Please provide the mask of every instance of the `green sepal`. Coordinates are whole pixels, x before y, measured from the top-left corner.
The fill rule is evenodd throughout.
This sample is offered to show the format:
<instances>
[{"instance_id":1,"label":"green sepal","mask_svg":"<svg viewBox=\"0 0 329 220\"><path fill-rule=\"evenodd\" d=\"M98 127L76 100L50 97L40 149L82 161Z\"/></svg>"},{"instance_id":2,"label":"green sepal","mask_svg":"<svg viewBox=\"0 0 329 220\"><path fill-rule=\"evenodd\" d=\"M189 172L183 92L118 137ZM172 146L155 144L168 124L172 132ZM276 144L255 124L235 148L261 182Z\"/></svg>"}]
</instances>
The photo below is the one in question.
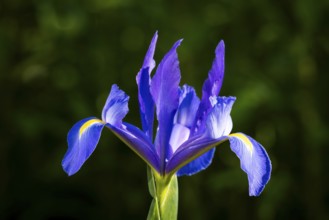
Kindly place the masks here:
<instances>
[{"instance_id":1,"label":"green sepal","mask_svg":"<svg viewBox=\"0 0 329 220\"><path fill-rule=\"evenodd\" d=\"M153 170L149 166L147 167L148 185L150 194L153 198L148 215L147 220L176 220L178 211L178 183L176 175L168 176L161 176L160 174Z\"/></svg>"}]
</instances>

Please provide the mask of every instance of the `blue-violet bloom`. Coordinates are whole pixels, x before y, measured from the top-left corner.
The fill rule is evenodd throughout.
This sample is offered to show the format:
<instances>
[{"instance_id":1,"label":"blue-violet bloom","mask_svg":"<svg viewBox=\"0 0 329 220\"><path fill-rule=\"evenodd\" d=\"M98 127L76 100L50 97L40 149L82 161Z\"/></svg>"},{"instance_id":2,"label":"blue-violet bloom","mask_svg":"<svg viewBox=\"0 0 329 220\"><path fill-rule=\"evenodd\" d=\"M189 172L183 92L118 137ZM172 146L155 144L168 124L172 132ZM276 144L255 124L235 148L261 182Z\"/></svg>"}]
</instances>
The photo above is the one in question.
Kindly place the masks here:
<instances>
[{"instance_id":1,"label":"blue-violet bloom","mask_svg":"<svg viewBox=\"0 0 329 220\"><path fill-rule=\"evenodd\" d=\"M156 64L153 58L158 35L155 33L145 57L143 65L136 77L142 126L142 130L135 126L122 121L128 111L128 102L129 98L117 85L113 85L102 112L102 118L90 117L77 122L68 133L68 149L62 162L63 168L69 176L76 173L93 152L99 140L103 128L106 127L110 130L126 144L152 168L152 170L163 176L178 175L192 175L208 167L211 163L215 151L214 147L229 139L231 149L240 160L241 167L248 177L250 196L258 196L262 191L270 178L271 170L271 162L264 148L252 138L242 133L231 133L232 127L231 110L236 98L219 96L218 95L222 85L224 74L224 58L225 46L223 40L219 43L215 51L215 58L207 78L202 86L202 99L198 98L193 87L186 85L180 87L179 83L181 78L178 58L176 51L182 40L177 41L162 60L156 70L155 75L151 78L151 73ZM155 137L153 141L154 112L156 114L157 124Z\"/></svg>"}]
</instances>

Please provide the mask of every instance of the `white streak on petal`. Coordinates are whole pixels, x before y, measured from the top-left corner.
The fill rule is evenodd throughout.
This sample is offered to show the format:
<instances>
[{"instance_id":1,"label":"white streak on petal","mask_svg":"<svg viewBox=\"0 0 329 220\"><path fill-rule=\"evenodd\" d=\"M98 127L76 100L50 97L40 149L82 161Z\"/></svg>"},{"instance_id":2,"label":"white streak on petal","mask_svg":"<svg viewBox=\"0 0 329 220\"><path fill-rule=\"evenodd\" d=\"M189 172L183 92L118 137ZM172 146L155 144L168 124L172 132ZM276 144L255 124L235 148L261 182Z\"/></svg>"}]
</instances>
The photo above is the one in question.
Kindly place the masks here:
<instances>
[{"instance_id":1,"label":"white streak on petal","mask_svg":"<svg viewBox=\"0 0 329 220\"><path fill-rule=\"evenodd\" d=\"M190 133L190 129L180 124L175 124L172 130L172 131L169 143L171 145L172 151L173 152L175 152L180 145L186 141L189 137Z\"/></svg>"}]
</instances>

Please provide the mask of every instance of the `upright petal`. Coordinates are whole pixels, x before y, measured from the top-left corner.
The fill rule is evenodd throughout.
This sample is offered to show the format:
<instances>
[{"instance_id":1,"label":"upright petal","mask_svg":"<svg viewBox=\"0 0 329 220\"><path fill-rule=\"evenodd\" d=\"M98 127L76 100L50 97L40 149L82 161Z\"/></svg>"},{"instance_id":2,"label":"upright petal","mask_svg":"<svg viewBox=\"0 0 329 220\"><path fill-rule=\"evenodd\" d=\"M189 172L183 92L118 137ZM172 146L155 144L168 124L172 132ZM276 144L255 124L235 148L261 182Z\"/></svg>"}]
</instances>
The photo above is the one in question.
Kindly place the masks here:
<instances>
[{"instance_id":1,"label":"upright petal","mask_svg":"<svg viewBox=\"0 0 329 220\"><path fill-rule=\"evenodd\" d=\"M211 108L211 104L209 100L210 96L218 96L219 92L221 88L224 76L225 58L225 46L224 41L220 41L220 42L217 46L215 52L215 58L213 62L212 66L208 74L208 78L205 81L203 85L202 92L202 98L200 106L198 110L197 115L194 126L194 132L198 132L202 133L205 125L206 116Z\"/></svg>"},{"instance_id":2,"label":"upright petal","mask_svg":"<svg viewBox=\"0 0 329 220\"><path fill-rule=\"evenodd\" d=\"M150 91L150 75L152 70L155 66L155 62L153 58L157 39L158 38L157 31L152 40L148 50L145 57L143 65L139 73L137 74L136 79L138 87L138 95L140 108L140 112L143 130L152 141L153 128L154 114L154 103Z\"/></svg>"},{"instance_id":3,"label":"upright petal","mask_svg":"<svg viewBox=\"0 0 329 220\"><path fill-rule=\"evenodd\" d=\"M219 44L217 46L215 52L215 58L213 62L212 66L208 74L208 78L204 83L202 91L203 91L202 99L207 102L210 96L218 96L219 92L221 88L224 76L225 62L225 46L224 41L221 40Z\"/></svg>"},{"instance_id":4,"label":"upright petal","mask_svg":"<svg viewBox=\"0 0 329 220\"><path fill-rule=\"evenodd\" d=\"M230 134L229 139L232 151L237 155L240 160L241 167L244 172L247 173L249 185L249 196L258 196L263 190L270 178L272 166L271 168L271 162L264 148L260 144L250 137L244 134L240 133Z\"/></svg>"},{"instance_id":5,"label":"upright petal","mask_svg":"<svg viewBox=\"0 0 329 220\"><path fill-rule=\"evenodd\" d=\"M211 138L216 139L229 134L232 129L232 120L230 114L231 109L235 99L234 97L219 97L211 96L210 101L212 108L206 117L207 118L206 122L206 126L203 133L207 136ZM180 169L177 173L178 176L187 175L192 175L201 171L207 168L211 163L216 148L211 149Z\"/></svg>"},{"instance_id":6,"label":"upright petal","mask_svg":"<svg viewBox=\"0 0 329 220\"><path fill-rule=\"evenodd\" d=\"M171 135L170 140L170 144L172 148L172 152L174 153L180 145L190 138L191 131L200 102L200 101L195 92L193 88L185 84L180 91L179 106L176 112L174 120L174 124ZM210 165L214 153L214 149L211 149L191 162L180 169L177 173L178 176L187 175L191 175L196 173L206 168Z\"/></svg>"},{"instance_id":7,"label":"upright petal","mask_svg":"<svg viewBox=\"0 0 329 220\"><path fill-rule=\"evenodd\" d=\"M149 72L151 72L155 66L155 63L154 58L153 60L156 45L158 36L158 33L157 30L153 37L150 44L149 48L144 59L143 66L142 68L148 68L149 70Z\"/></svg>"},{"instance_id":8,"label":"upright petal","mask_svg":"<svg viewBox=\"0 0 329 220\"><path fill-rule=\"evenodd\" d=\"M159 127L157 140L155 144L157 151L160 156L161 166L162 171L165 165L165 161L168 157L170 148L169 147L169 140L173 124L173 119L178 106L179 100L179 86L180 76L179 63L176 51L182 40L176 42L172 48L165 56L159 65L151 83L151 93L156 106L156 110L158 121L158 127Z\"/></svg>"},{"instance_id":9,"label":"upright petal","mask_svg":"<svg viewBox=\"0 0 329 220\"><path fill-rule=\"evenodd\" d=\"M219 137L228 135L231 132L232 128L232 120L230 114L233 105L236 99L235 97L210 97L210 102L213 107L209 113L206 120L206 134L212 138L219 138Z\"/></svg>"},{"instance_id":10,"label":"upright petal","mask_svg":"<svg viewBox=\"0 0 329 220\"><path fill-rule=\"evenodd\" d=\"M154 168L156 171L160 172L159 159L157 154L151 142L147 136L138 128L130 124L124 122L123 126L119 127L113 126L110 124L106 124L107 127L120 139L139 156L150 166Z\"/></svg>"},{"instance_id":11,"label":"upright petal","mask_svg":"<svg viewBox=\"0 0 329 220\"><path fill-rule=\"evenodd\" d=\"M200 99L197 96L193 87L186 85L184 85L180 91L179 100L179 106L177 112L176 112L174 121L187 127L190 128L194 125L193 124L196 114L198 108L200 103Z\"/></svg>"},{"instance_id":12,"label":"upright petal","mask_svg":"<svg viewBox=\"0 0 329 220\"><path fill-rule=\"evenodd\" d=\"M185 85L180 89L179 100L179 106L175 114L173 125L173 129L172 129L169 143L173 152L184 142L190 137L190 130L193 124L195 117L196 112L198 108L200 101L192 87Z\"/></svg>"},{"instance_id":13,"label":"upright petal","mask_svg":"<svg viewBox=\"0 0 329 220\"><path fill-rule=\"evenodd\" d=\"M129 96L128 96L121 90L120 90L118 86L114 84L111 89L110 93L108 97L102 112L102 120L112 125L117 126L121 126L122 122L122 119L125 117L129 110L128 107Z\"/></svg>"},{"instance_id":14,"label":"upright petal","mask_svg":"<svg viewBox=\"0 0 329 220\"><path fill-rule=\"evenodd\" d=\"M68 175L72 175L76 173L93 152L97 145L100 138L101 132L104 126L104 122L94 117L90 117L82 120L76 123L71 129L68 134L67 140L68 142L68 149L62 161L62 166L65 171Z\"/></svg>"}]
</instances>

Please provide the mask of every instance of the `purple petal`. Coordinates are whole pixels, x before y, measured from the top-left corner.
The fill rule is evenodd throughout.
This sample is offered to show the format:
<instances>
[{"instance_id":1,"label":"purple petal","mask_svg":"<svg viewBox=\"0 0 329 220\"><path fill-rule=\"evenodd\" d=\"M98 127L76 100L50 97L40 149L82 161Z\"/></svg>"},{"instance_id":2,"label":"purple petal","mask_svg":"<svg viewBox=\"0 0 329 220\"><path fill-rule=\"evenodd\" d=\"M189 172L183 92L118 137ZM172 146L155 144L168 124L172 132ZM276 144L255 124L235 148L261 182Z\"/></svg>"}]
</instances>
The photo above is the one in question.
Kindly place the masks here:
<instances>
[{"instance_id":1,"label":"purple petal","mask_svg":"<svg viewBox=\"0 0 329 220\"><path fill-rule=\"evenodd\" d=\"M191 128L195 119L196 113L198 109L200 102L200 101L195 92L194 88L187 85L184 85L182 89L180 90L179 105L178 109L175 115L175 123L178 123L183 125L189 128Z\"/></svg>"},{"instance_id":2,"label":"purple petal","mask_svg":"<svg viewBox=\"0 0 329 220\"><path fill-rule=\"evenodd\" d=\"M150 85L149 83L150 79L149 75L148 68L141 70L140 79L138 83L138 93L140 109L140 113L142 125L143 130L149 138L151 141L152 139L153 132L154 112L154 104L150 91Z\"/></svg>"},{"instance_id":3,"label":"purple petal","mask_svg":"<svg viewBox=\"0 0 329 220\"><path fill-rule=\"evenodd\" d=\"M90 117L82 120L76 123L71 129L68 134L67 140L68 142L68 149L62 161L62 166L65 171L68 175L72 175L76 173L93 152L97 145L100 138L101 132L104 126L104 122L94 117Z\"/></svg>"},{"instance_id":4,"label":"purple petal","mask_svg":"<svg viewBox=\"0 0 329 220\"><path fill-rule=\"evenodd\" d=\"M172 132L170 140L170 144L174 153L177 148L189 138L191 132L190 130L193 125L195 118L200 102L200 101L192 87L184 85L180 92L179 106L175 116L174 122L175 122ZM191 162L180 169L177 173L178 176L187 175L191 175L196 173L208 167L211 163L214 153L215 149L211 149L211 150L200 156L196 159Z\"/></svg>"},{"instance_id":5,"label":"purple petal","mask_svg":"<svg viewBox=\"0 0 329 220\"><path fill-rule=\"evenodd\" d=\"M208 79L204 82L202 99L206 101L208 101L210 96L218 96L219 92L221 88L224 76L225 62L225 46L224 41L221 40L219 44L217 46L215 52L215 58L213 62L212 66L208 74Z\"/></svg>"},{"instance_id":6,"label":"purple petal","mask_svg":"<svg viewBox=\"0 0 329 220\"><path fill-rule=\"evenodd\" d=\"M182 89L180 90L179 105L174 118L174 123L169 142L171 147L171 151L173 152L184 142L190 137L190 130L195 118L195 115L198 108L200 102L194 91L193 87L188 86L184 85Z\"/></svg>"},{"instance_id":7,"label":"purple petal","mask_svg":"<svg viewBox=\"0 0 329 220\"><path fill-rule=\"evenodd\" d=\"M213 107L209 113L206 120L206 132L208 136L215 139L216 138L220 138L218 137L229 135L232 129L232 120L230 114L233 105L236 99L235 97L210 97L211 104Z\"/></svg>"},{"instance_id":8,"label":"purple petal","mask_svg":"<svg viewBox=\"0 0 329 220\"><path fill-rule=\"evenodd\" d=\"M130 148L138 155L149 165L159 172L160 172L159 159L148 137L138 128L130 124L126 123L124 123L122 127L117 127L113 126L110 124L106 124L107 127L120 139Z\"/></svg>"},{"instance_id":9,"label":"purple petal","mask_svg":"<svg viewBox=\"0 0 329 220\"><path fill-rule=\"evenodd\" d=\"M155 145L160 157L161 164L161 168L164 169L165 163L166 158L168 158L170 148L169 145L169 140L173 124L173 119L179 103L179 86L180 76L179 63L176 51L182 40L176 42L172 48L165 56L159 65L151 83L151 93L156 106L156 110L158 121L158 137Z\"/></svg>"},{"instance_id":10,"label":"purple petal","mask_svg":"<svg viewBox=\"0 0 329 220\"><path fill-rule=\"evenodd\" d=\"M149 68L149 71L150 73L155 66L155 63L154 58L153 60L156 45L158 36L158 33L157 30L153 37L150 44L149 48L144 59L143 67L141 68Z\"/></svg>"},{"instance_id":11,"label":"purple petal","mask_svg":"<svg viewBox=\"0 0 329 220\"><path fill-rule=\"evenodd\" d=\"M171 174L202 155L221 143L228 139L227 137L221 137L217 139L209 138L205 136L198 135L191 138L179 147L175 153L172 156L168 162L166 168L166 172L167 174ZM204 165L200 159L199 163L200 167L193 168L192 171L191 169L192 174L194 169L199 169L199 171L205 168ZM184 170L183 169L182 174L183 175L188 175L188 171L184 172ZM206 165L207 167L207 162Z\"/></svg>"},{"instance_id":12,"label":"purple petal","mask_svg":"<svg viewBox=\"0 0 329 220\"><path fill-rule=\"evenodd\" d=\"M148 50L145 57L143 65L139 73L137 74L136 79L138 87L138 95L140 108L140 112L143 130L152 141L153 128L154 114L154 103L150 91L150 75L152 70L155 66L155 62L153 58L156 44L158 36L156 32L152 40Z\"/></svg>"},{"instance_id":13,"label":"purple petal","mask_svg":"<svg viewBox=\"0 0 329 220\"><path fill-rule=\"evenodd\" d=\"M247 173L249 185L249 196L258 196L263 190L270 178L272 166L271 168L271 162L264 148L260 144L250 137L244 134L240 133L230 134L229 139L231 146L232 151L237 155L240 160L241 167L244 172Z\"/></svg>"},{"instance_id":14,"label":"purple petal","mask_svg":"<svg viewBox=\"0 0 329 220\"><path fill-rule=\"evenodd\" d=\"M189 163L187 164L177 171L177 176L181 176L185 175L190 176L195 174L207 168L211 163L215 152L215 148L211 149L207 152L203 154Z\"/></svg>"},{"instance_id":15,"label":"purple petal","mask_svg":"<svg viewBox=\"0 0 329 220\"><path fill-rule=\"evenodd\" d=\"M205 134L210 138L214 139L222 137L227 135L231 132L232 128L232 120L230 114L232 106L235 100L235 97L216 97L212 96L210 99L211 105L213 106L208 114L206 122ZM205 169L211 164L212 160L215 150L215 148L212 149L191 162L179 170L177 174L178 176L187 175L192 175Z\"/></svg>"},{"instance_id":16,"label":"purple petal","mask_svg":"<svg viewBox=\"0 0 329 220\"><path fill-rule=\"evenodd\" d=\"M210 96L218 96L219 92L221 88L224 76L225 58L225 46L224 41L220 41L220 42L217 46L215 52L215 58L212 65L211 69L208 74L208 78L205 81L203 85L202 92L202 98L200 106L198 110L196 120L194 126L194 130L198 131L199 132L203 132L205 120L206 118L205 117L208 113L212 106L209 100Z\"/></svg>"},{"instance_id":17,"label":"purple petal","mask_svg":"<svg viewBox=\"0 0 329 220\"><path fill-rule=\"evenodd\" d=\"M121 90L120 90L118 86L114 84L111 89L110 93L108 97L105 105L102 112L102 120L112 125L117 126L121 126L122 122L122 120L126 115L129 111L128 106L129 97Z\"/></svg>"}]
</instances>

